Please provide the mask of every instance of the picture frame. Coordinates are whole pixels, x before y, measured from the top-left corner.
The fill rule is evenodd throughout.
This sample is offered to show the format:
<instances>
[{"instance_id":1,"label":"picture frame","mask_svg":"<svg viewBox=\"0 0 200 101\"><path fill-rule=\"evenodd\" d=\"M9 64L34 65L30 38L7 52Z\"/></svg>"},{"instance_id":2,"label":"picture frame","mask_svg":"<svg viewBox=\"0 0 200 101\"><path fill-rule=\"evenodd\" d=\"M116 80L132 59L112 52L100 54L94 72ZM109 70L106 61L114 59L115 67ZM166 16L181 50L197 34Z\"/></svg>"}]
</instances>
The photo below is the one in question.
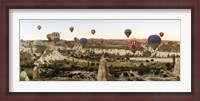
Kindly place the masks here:
<instances>
[{"instance_id":1,"label":"picture frame","mask_svg":"<svg viewBox=\"0 0 200 101\"><path fill-rule=\"evenodd\" d=\"M199 13L200 5L199 6L200 1L198 0L166 0L161 1L159 0L144 0L140 1L136 0L124 0L126 1L118 0L113 0L109 1L103 0L98 0L94 1L90 0L83 1L79 0L65 0L67 1L61 0L57 1L53 0L47 1L34 0L26 1L21 0L17 1L13 0L5 0L1 2L1 27L0 25L1 31L1 60L1 100L7 100L11 101L18 100L34 100L32 101L41 100L71 100L84 100L88 101L99 100L115 100L113 101L120 100L127 100L138 101L136 100L145 101L166 101L170 100L175 101L200 101L199 95L200 88L199 83L200 83L199 78L200 75L199 70L199 36L200 32L199 27L200 22L199 17L200 17ZM7 68L11 65L9 62L10 55L8 50L11 49L9 45L9 27L10 29L9 20L9 13L10 9L191 9L192 14L191 19L192 24L191 25L192 30L191 39L191 63L192 61L191 68L191 92L9 92L9 68Z\"/></svg>"}]
</instances>

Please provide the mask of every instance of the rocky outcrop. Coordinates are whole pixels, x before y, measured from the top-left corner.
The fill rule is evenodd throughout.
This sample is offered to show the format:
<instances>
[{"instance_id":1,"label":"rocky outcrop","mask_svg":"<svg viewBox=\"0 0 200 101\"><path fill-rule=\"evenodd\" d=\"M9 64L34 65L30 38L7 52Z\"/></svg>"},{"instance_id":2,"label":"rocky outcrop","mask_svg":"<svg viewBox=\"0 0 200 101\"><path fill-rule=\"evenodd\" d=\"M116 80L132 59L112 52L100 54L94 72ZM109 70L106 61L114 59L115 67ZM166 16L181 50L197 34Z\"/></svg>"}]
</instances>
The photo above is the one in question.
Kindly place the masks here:
<instances>
[{"instance_id":1,"label":"rocky outcrop","mask_svg":"<svg viewBox=\"0 0 200 101\"><path fill-rule=\"evenodd\" d=\"M37 78L38 78L39 74L38 73L38 68L35 66L33 69L33 80Z\"/></svg>"},{"instance_id":2,"label":"rocky outcrop","mask_svg":"<svg viewBox=\"0 0 200 101\"><path fill-rule=\"evenodd\" d=\"M179 77L180 77L180 59L177 59L176 62L175 67L174 65L173 75Z\"/></svg>"},{"instance_id":3,"label":"rocky outcrop","mask_svg":"<svg viewBox=\"0 0 200 101\"><path fill-rule=\"evenodd\" d=\"M28 78L28 74L24 69L20 74L20 81L30 81L29 76Z\"/></svg>"},{"instance_id":4,"label":"rocky outcrop","mask_svg":"<svg viewBox=\"0 0 200 101\"><path fill-rule=\"evenodd\" d=\"M109 80L109 68L108 68L106 59L105 59L103 55L100 60L99 68L98 69L97 80L100 81L105 81Z\"/></svg>"},{"instance_id":5,"label":"rocky outcrop","mask_svg":"<svg viewBox=\"0 0 200 101\"><path fill-rule=\"evenodd\" d=\"M25 81L30 81L29 77L27 75L25 78Z\"/></svg>"},{"instance_id":6,"label":"rocky outcrop","mask_svg":"<svg viewBox=\"0 0 200 101\"><path fill-rule=\"evenodd\" d=\"M38 66L40 64L45 64L45 62L49 62L51 60L55 61L56 60L63 60L67 58L64 56L59 52L57 51L59 50L54 50L52 51L47 48L38 60L37 61L36 60L34 64Z\"/></svg>"}]
</instances>

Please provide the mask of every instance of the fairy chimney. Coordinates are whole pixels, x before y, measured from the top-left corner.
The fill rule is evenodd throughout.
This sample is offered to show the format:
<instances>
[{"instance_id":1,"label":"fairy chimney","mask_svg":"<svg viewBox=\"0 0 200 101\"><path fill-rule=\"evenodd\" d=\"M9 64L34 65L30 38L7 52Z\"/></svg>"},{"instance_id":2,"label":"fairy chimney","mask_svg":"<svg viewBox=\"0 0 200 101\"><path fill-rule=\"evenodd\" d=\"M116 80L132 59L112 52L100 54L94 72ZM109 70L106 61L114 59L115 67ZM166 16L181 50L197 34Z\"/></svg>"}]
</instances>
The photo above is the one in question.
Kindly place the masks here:
<instances>
[{"instance_id":1,"label":"fairy chimney","mask_svg":"<svg viewBox=\"0 0 200 101\"><path fill-rule=\"evenodd\" d=\"M39 74L38 73L38 68L35 66L33 69L33 79L36 79L37 78Z\"/></svg>"},{"instance_id":2,"label":"fairy chimney","mask_svg":"<svg viewBox=\"0 0 200 101\"><path fill-rule=\"evenodd\" d=\"M21 81L25 81L25 80L28 76L27 72L24 70L20 73L20 79Z\"/></svg>"},{"instance_id":3,"label":"fairy chimney","mask_svg":"<svg viewBox=\"0 0 200 101\"><path fill-rule=\"evenodd\" d=\"M109 73L109 69L108 68L106 59L104 57L104 55L103 55L100 60L98 71L97 78L98 81L107 81L108 79Z\"/></svg>"},{"instance_id":4,"label":"fairy chimney","mask_svg":"<svg viewBox=\"0 0 200 101\"><path fill-rule=\"evenodd\" d=\"M174 67L173 74L175 76L180 77L180 59L177 59Z\"/></svg>"}]
</instances>

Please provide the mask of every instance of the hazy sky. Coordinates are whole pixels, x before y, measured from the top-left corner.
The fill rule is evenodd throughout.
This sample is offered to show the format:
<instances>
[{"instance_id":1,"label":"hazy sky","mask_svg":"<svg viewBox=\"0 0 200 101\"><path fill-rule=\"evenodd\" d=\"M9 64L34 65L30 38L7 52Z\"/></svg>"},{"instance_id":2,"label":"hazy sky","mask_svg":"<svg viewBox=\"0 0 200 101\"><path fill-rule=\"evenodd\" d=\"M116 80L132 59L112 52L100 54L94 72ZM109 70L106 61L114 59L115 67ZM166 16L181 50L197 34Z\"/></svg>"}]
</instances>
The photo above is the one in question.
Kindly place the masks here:
<instances>
[{"instance_id":1,"label":"hazy sky","mask_svg":"<svg viewBox=\"0 0 200 101\"><path fill-rule=\"evenodd\" d=\"M132 33L129 38L147 39L150 35L155 34L159 35L159 32L163 32L165 33L163 37L162 36L162 40L175 40L180 41L180 25L181 21L179 20L126 20L122 19L124 20L20 20L20 39L27 40L47 40L46 35L49 33L56 32L60 33L60 38L66 40L73 40L74 37L81 38L94 38L115 39L127 39L126 35L124 34L124 30L127 29L131 29ZM91 29L95 29L96 31L95 35L91 35ZM75 31L71 32L70 33L69 27L70 27L73 26ZM37 28L38 24L42 26L41 30L38 30Z\"/></svg>"}]
</instances>

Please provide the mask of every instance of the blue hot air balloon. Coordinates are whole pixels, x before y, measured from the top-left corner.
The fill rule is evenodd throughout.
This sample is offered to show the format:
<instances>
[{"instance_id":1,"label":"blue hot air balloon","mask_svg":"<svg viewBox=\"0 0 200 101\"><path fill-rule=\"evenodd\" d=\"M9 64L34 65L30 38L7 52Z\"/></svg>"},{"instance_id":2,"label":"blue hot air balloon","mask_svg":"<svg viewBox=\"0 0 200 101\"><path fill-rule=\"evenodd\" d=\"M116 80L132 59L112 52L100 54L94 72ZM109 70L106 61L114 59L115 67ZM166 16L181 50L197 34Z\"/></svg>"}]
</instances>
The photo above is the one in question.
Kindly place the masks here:
<instances>
[{"instance_id":1,"label":"blue hot air balloon","mask_svg":"<svg viewBox=\"0 0 200 101\"><path fill-rule=\"evenodd\" d=\"M161 41L161 40L160 36L156 35L152 35L148 37L148 43L154 50L160 45Z\"/></svg>"},{"instance_id":2,"label":"blue hot air balloon","mask_svg":"<svg viewBox=\"0 0 200 101\"><path fill-rule=\"evenodd\" d=\"M82 44L83 44L88 42L86 38L82 38L78 41Z\"/></svg>"}]
</instances>

